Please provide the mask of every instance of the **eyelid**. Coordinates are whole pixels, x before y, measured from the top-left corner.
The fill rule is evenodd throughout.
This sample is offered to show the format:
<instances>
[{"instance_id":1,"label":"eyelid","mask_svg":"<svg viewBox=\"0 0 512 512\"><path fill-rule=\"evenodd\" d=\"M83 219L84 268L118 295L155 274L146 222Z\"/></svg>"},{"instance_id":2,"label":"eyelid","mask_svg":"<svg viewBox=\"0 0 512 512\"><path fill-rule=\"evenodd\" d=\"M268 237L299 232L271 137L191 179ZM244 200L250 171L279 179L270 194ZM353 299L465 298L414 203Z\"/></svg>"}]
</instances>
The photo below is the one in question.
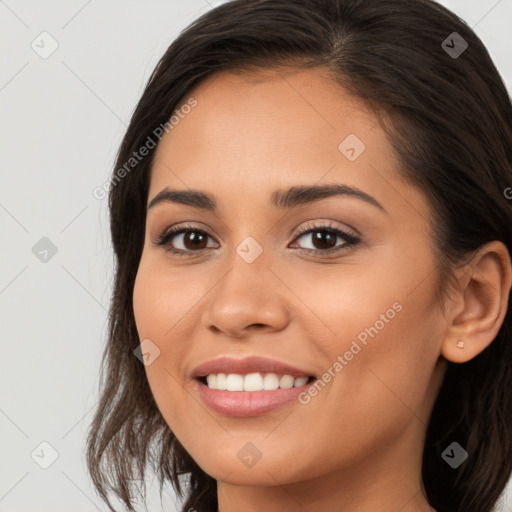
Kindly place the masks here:
<instances>
[{"instance_id":1,"label":"eyelid","mask_svg":"<svg viewBox=\"0 0 512 512\"><path fill-rule=\"evenodd\" d=\"M329 230L338 231L342 233L355 239L358 238L362 238L360 232L352 227L347 225L347 228L341 227L335 224L333 224L331 220L321 221L315 221L311 224L307 224L298 229L295 238L303 234L311 231L318 230Z\"/></svg>"},{"instance_id":2,"label":"eyelid","mask_svg":"<svg viewBox=\"0 0 512 512\"><path fill-rule=\"evenodd\" d=\"M205 229L189 224L179 224L165 229L161 234L156 236L152 241L153 245L162 246L168 252L179 254L183 254L187 253L190 255L201 252L206 249L202 249L197 251L184 251L179 249L169 248L165 247L171 238L173 238L178 235L191 231L205 235L215 240L215 238Z\"/></svg>"}]
</instances>

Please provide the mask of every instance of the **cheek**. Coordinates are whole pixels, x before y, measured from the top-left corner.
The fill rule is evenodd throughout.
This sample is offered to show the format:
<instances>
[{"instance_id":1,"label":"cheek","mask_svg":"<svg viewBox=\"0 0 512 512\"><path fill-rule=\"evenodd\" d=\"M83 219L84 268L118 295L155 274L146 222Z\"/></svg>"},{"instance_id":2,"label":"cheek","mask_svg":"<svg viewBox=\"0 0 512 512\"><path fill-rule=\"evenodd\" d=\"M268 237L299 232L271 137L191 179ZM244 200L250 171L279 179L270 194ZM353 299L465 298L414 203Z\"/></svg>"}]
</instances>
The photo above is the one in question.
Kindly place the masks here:
<instances>
[{"instance_id":1,"label":"cheek","mask_svg":"<svg viewBox=\"0 0 512 512\"><path fill-rule=\"evenodd\" d=\"M333 359L341 354L343 370L339 372L340 378L335 379L331 398L340 400L363 424L370 424L375 421L388 426L390 432L394 432L410 419L413 413L427 421L424 413L429 394L429 387L434 369L439 356L439 342L441 334L439 311L432 297L433 290L430 282L425 282L412 293L405 292L388 296L367 295L373 299L358 311L354 307L352 315L346 314L338 320L337 332L347 334L339 336L337 348L333 344L327 348ZM351 429L349 421L341 429Z\"/></svg>"},{"instance_id":2,"label":"cheek","mask_svg":"<svg viewBox=\"0 0 512 512\"><path fill-rule=\"evenodd\" d=\"M318 352L329 356L322 360L322 364L331 363L340 355L350 350L353 341L357 341L362 347L369 347L374 340L386 338L391 326L403 320L407 285L394 278L395 272L381 271L369 265L364 269L361 264L355 272L350 267L340 268L338 273L333 272L327 277L323 275L299 272L293 277L294 289L300 292L300 301L292 300L297 305L294 314L296 320L309 340L318 345ZM317 335L312 334L312 328L321 329Z\"/></svg>"},{"instance_id":3,"label":"cheek","mask_svg":"<svg viewBox=\"0 0 512 512\"><path fill-rule=\"evenodd\" d=\"M348 418L332 418L342 431L353 428L355 416L363 423L384 417L389 424L405 421L412 412L422 410L434 368L439 356L439 341L442 336L442 322L434 291L434 274L429 275L428 261L422 262L425 266L421 268L406 264L395 257L394 262L383 259L365 269L359 266L357 274L348 270L329 280L308 276L295 280L295 287L300 290L309 311L300 320L304 332L312 332L311 324L321 325L321 335L309 337L315 342L324 374L329 392L320 391L331 406L317 413L326 415L330 409L336 414L340 407L352 412ZM298 319L302 315L296 311Z\"/></svg>"},{"instance_id":4,"label":"cheek","mask_svg":"<svg viewBox=\"0 0 512 512\"><path fill-rule=\"evenodd\" d=\"M182 402L179 396L181 387L178 383L185 378L180 364L186 357L191 344L186 342L190 335L185 330L187 316L199 299L197 286L184 286L183 278L176 274L172 275L153 262L147 260L143 257L135 280L133 298L134 314L139 340L149 340L159 355L150 364L145 366L147 378L156 402L168 422L172 419L168 415L179 409ZM166 404L169 411L164 410ZM173 408L167 406L173 403Z\"/></svg>"},{"instance_id":5,"label":"cheek","mask_svg":"<svg viewBox=\"0 0 512 512\"><path fill-rule=\"evenodd\" d=\"M156 262L143 256L139 267L134 286L133 302L134 312L139 337L154 338L157 343L172 339L173 332L180 330L180 323L193 308L203 295L197 281L192 282L184 276L184 272L169 272L161 262ZM161 349L165 349L164 345Z\"/></svg>"}]
</instances>

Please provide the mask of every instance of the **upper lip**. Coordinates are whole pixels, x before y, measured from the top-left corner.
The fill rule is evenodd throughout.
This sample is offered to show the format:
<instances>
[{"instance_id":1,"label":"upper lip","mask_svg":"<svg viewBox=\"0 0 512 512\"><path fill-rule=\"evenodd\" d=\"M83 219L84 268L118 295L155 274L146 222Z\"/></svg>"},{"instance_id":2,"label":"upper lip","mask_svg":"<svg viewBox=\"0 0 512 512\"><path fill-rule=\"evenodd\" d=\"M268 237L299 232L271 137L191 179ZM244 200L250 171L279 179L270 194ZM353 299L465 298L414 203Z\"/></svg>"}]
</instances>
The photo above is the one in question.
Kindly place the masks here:
<instances>
[{"instance_id":1,"label":"upper lip","mask_svg":"<svg viewBox=\"0 0 512 512\"><path fill-rule=\"evenodd\" d=\"M274 373L282 375L289 375L295 377L308 377L313 376L311 373L289 365L276 360L252 356L241 359L237 359L229 357L220 357L201 364L194 369L192 376L195 378L201 378L211 374L217 374L222 373L227 374L231 373L245 375L245 374L258 372L265 373Z\"/></svg>"}]
</instances>

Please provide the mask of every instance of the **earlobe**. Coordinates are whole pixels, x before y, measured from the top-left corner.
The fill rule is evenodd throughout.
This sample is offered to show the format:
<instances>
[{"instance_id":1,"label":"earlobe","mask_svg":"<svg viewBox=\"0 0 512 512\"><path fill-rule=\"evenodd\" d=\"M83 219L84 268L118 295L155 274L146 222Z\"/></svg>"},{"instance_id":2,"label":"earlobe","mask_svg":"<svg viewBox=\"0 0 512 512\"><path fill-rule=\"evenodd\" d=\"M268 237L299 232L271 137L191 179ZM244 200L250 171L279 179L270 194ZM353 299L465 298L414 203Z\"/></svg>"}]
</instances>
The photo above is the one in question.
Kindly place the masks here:
<instances>
[{"instance_id":1,"label":"earlobe","mask_svg":"<svg viewBox=\"0 0 512 512\"><path fill-rule=\"evenodd\" d=\"M448 312L446 317L449 322L441 350L442 355L448 360L455 363L464 363L474 358L489 346L498 334L506 315L512 282L512 275L510 255L505 245L498 241L493 241L486 244L479 249L471 260L464 268L459 281L460 286L451 307L451 317Z\"/></svg>"}]
</instances>

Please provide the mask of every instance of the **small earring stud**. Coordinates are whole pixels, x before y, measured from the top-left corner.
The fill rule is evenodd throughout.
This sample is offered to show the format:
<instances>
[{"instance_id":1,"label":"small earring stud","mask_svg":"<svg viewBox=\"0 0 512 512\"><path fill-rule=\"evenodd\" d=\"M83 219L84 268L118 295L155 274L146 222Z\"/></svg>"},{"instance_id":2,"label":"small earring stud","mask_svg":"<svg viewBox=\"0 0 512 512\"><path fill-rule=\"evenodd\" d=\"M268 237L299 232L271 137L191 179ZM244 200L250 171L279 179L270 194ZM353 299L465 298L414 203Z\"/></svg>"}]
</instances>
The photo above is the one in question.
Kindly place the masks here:
<instances>
[{"instance_id":1,"label":"small earring stud","mask_svg":"<svg viewBox=\"0 0 512 512\"><path fill-rule=\"evenodd\" d=\"M464 342L461 340L460 339L457 343L457 347L463 349L464 347Z\"/></svg>"}]
</instances>

